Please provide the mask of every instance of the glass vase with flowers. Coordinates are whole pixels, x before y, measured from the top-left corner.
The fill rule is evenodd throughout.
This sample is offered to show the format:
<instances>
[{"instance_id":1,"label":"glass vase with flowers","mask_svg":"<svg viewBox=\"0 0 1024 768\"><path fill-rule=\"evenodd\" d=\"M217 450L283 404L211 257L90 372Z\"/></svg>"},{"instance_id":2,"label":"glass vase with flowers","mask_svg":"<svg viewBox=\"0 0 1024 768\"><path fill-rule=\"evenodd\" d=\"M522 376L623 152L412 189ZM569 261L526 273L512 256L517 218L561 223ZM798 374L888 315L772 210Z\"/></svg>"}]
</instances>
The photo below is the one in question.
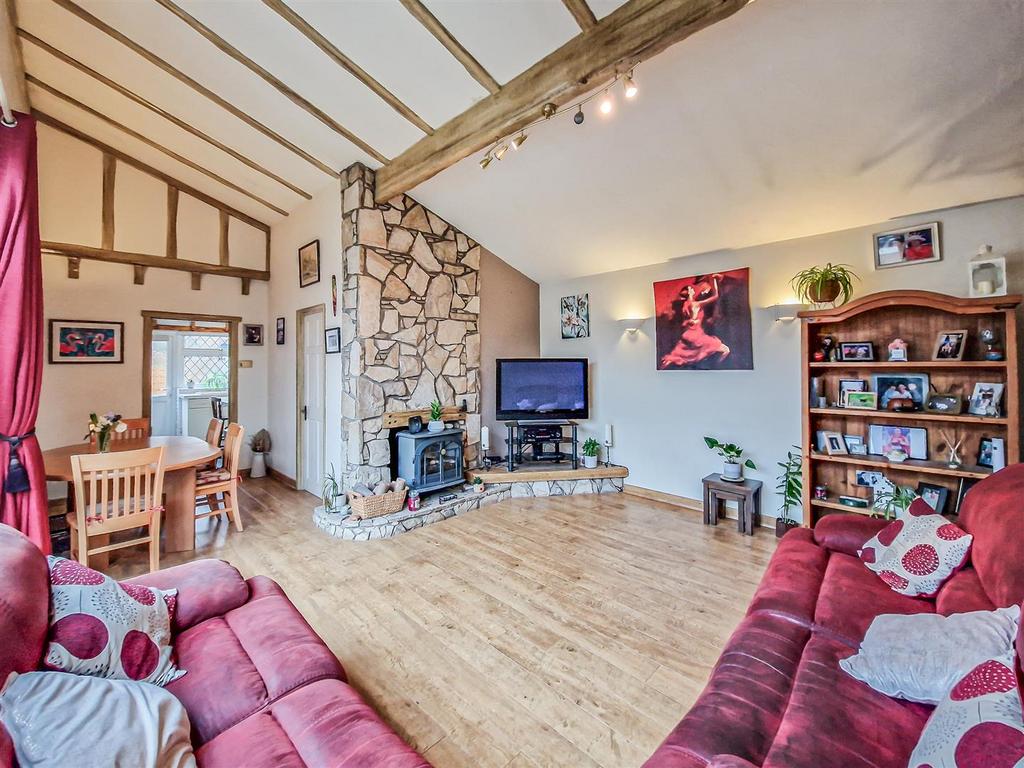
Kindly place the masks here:
<instances>
[{"instance_id":1,"label":"glass vase with flowers","mask_svg":"<svg viewBox=\"0 0 1024 768\"><path fill-rule=\"evenodd\" d=\"M91 413L88 426L88 433L85 438L96 442L98 452L104 453L109 451L111 438L114 433L124 433L127 429L127 425L121 419L121 415L110 412L99 417L96 413Z\"/></svg>"}]
</instances>

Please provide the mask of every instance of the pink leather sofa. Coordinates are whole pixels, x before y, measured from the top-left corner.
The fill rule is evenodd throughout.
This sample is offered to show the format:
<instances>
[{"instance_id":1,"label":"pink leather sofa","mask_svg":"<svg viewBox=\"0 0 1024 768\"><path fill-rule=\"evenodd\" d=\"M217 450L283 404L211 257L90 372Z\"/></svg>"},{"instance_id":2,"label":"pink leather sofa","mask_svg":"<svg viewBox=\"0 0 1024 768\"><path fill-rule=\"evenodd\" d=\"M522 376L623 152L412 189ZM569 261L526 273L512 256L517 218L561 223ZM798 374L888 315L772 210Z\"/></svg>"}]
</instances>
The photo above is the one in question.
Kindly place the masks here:
<instances>
[{"instance_id":1,"label":"pink leather sofa","mask_svg":"<svg viewBox=\"0 0 1024 768\"><path fill-rule=\"evenodd\" d=\"M189 714L197 760L201 767L244 765L248 768L430 768L428 762L407 746L347 684L344 669L274 581L260 576L245 581L234 567L217 560L200 560L132 580L154 587L179 589L174 629L179 665L189 672L166 688L182 701ZM0 524L0 682L12 671L24 672L40 668L45 646L49 603L49 581L46 561L35 546L13 529ZM14 766L13 745L0 725L0 767Z\"/></svg>"},{"instance_id":2,"label":"pink leather sofa","mask_svg":"<svg viewBox=\"0 0 1024 768\"><path fill-rule=\"evenodd\" d=\"M1016 464L977 484L966 497L959 524L975 537L969 565L949 579L934 600L904 597L892 591L856 558L857 549L883 527L886 522L855 514L837 514L824 517L813 530L797 528L783 537L743 621L730 639L698 701L643 767L649 768L905 768L932 707L888 698L843 673L837 661L854 653L874 617L885 613L908 614L938 611L941 615L1010 606L1024 599L1024 466ZM1024 633L1017 642L1018 667L1024 652Z\"/></svg>"}]
</instances>

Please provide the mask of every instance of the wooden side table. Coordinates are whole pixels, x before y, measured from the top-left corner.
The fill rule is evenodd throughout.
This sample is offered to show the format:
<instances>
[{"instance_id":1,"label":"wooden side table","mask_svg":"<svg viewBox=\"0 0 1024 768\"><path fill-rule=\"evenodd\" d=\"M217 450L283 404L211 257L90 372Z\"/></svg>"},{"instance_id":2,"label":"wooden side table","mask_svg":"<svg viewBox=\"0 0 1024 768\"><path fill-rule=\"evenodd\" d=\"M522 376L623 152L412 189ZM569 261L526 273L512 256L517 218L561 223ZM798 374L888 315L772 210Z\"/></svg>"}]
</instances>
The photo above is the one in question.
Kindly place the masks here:
<instances>
[{"instance_id":1,"label":"wooden side table","mask_svg":"<svg viewBox=\"0 0 1024 768\"><path fill-rule=\"evenodd\" d=\"M762 481L745 479L741 482L732 482L724 480L720 474L714 473L703 478L703 524L717 525L721 508L721 503L725 501L736 501L738 505L738 532L753 536L755 527L759 522Z\"/></svg>"}]
</instances>

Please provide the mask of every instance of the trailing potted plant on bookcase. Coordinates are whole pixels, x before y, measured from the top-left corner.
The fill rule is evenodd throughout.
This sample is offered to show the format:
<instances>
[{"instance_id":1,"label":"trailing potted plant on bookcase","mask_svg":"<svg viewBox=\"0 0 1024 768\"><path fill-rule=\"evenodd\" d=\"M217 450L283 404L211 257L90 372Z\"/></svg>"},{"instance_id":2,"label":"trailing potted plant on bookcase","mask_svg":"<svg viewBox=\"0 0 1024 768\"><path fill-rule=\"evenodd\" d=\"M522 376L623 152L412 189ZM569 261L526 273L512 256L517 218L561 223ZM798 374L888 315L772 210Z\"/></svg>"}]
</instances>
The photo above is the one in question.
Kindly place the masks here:
<instances>
[{"instance_id":1,"label":"trailing potted plant on bookcase","mask_svg":"<svg viewBox=\"0 0 1024 768\"><path fill-rule=\"evenodd\" d=\"M593 469L597 467L600 445L596 439L591 437L584 442L581 450L584 467L589 469Z\"/></svg>"},{"instance_id":2,"label":"trailing potted plant on bookcase","mask_svg":"<svg viewBox=\"0 0 1024 768\"><path fill-rule=\"evenodd\" d=\"M705 436L704 440L708 448L717 452L724 460L723 464L722 479L733 482L741 482L743 478L743 467L754 470L758 469L752 460L747 459L741 463L743 449L734 443L723 443L714 438Z\"/></svg>"},{"instance_id":3,"label":"trailing potted plant on bookcase","mask_svg":"<svg viewBox=\"0 0 1024 768\"><path fill-rule=\"evenodd\" d=\"M802 492L803 488L802 471L802 456L798 446L793 446L798 452L788 451L785 462L776 462L782 471L777 478L776 490L783 502L778 510L782 513L776 520L776 536L780 538L791 529L800 525L799 521L790 516L790 510L802 507Z\"/></svg>"}]
</instances>

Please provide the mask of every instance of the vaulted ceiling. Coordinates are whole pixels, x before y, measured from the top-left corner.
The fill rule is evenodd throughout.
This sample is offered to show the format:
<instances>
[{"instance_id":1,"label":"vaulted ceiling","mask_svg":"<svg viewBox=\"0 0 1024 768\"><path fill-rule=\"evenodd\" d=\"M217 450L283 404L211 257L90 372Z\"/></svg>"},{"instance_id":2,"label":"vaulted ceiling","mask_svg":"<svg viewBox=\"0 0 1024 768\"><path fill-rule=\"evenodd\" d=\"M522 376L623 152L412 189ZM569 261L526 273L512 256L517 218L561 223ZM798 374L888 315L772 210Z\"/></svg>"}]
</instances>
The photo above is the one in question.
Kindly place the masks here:
<instances>
[{"instance_id":1,"label":"vaulted ceiling","mask_svg":"<svg viewBox=\"0 0 1024 768\"><path fill-rule=\"evenodd\" d=\"M566 113L532 129L528 145L481 171L478 151L411 192L534 279L558 278L656 262L692 253L749 245L866 224L903 214L1024 192L1024 0L759 0L637 67L638 97L627 104L619 92L609 117L588 105L581 127ZM271 224L330 182L331 174L358 160L378 168L578 35L589 24L586 7L600 20L621 5L621 0L367 1L269 0L15 0L33 107Z\"/></svg>"}]
</instances>

